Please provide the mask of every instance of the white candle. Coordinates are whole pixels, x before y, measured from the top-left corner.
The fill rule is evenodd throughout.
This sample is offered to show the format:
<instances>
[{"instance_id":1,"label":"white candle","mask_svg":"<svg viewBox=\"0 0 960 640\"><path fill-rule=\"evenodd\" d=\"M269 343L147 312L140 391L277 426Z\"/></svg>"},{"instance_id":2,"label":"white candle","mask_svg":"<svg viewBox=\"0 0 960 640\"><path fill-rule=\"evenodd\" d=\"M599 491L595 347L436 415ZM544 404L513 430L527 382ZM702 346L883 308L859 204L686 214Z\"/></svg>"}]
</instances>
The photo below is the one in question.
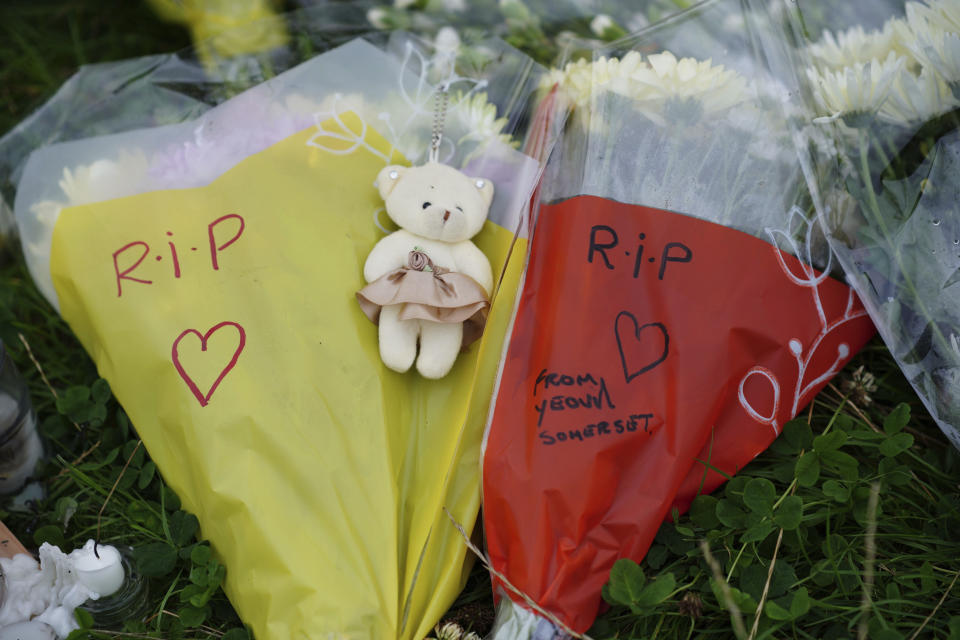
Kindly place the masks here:
<instances>
[{"instance_id":1,"label":"white candle","mask_svg":"<svg viewBox=\"0 0 960 640\"><path fill-rule=\"evenodd\" d=\"M31 621L11 625L0 629L0 640L56 640L57 636L53 628L43 622Z\"/></svg>"},{"instance_id":2,"label":"white candle","mask_svg":"<svg viewBox=\"0 0 960 640\"><path fill-rule=\"evenodd\" d=\"M88 540L84 547L73 551L70 555L78 581L100 597L110 596L120 588L125 579L125 574L120 553L115 547L108 545L96 545L96 553L94 548L95 544L93 540Z\"/></svg>"}]
</instances>

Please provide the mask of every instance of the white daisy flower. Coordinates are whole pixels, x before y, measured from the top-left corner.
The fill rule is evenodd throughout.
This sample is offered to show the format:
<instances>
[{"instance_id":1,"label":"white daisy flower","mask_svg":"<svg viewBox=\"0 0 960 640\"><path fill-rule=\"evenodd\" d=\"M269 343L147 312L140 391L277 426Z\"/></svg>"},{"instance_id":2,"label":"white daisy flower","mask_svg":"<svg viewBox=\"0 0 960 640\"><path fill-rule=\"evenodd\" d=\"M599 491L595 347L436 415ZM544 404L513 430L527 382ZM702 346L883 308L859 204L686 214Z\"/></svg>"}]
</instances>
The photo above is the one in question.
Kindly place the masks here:
<instances>
[{"instance_id":1,"label":"white daisy flower","mask_svg":"<svg viewBox=\"0 0 960 640\"><path fill-rule=\"evenodd\" d=\"M892 51L902 56L907 54L901 31L907 24L903 19L891 19L886 22L881 30L867 31L859 25L835 35L828 30L823 33L821 40L808 46L808 51L818 67L842 68L858 63L868 63L872 60L884 60Z\"/></svg>"},{"instance_id":2,"label":"white daisy flower","mask_svg":"<svg viewBox=\"0 0 960 640\"><path fill-rule=\"evenodd\" d=\"M453 109L459 122L467 133L461 140L474 139L482 142L497 139L506 144L513 145L511 136L501 133L508 121L505 117L497 118L497 107L488 101L487 93L475 93L465 97L458 95L452 101L454 105Z\"/></svg>"},{"instance_id":3,"label":"white daisy flower","mask_svg":"<svg viewBox=\"0 0 960 640\"><path fill-rule=\"evenodd\" d=\"M880 118L892 123L904 125L928 120L960 104L942 78L926 69L919 76L903 68L894 80L888 96L881 107L879 113Z\"/></svg>"},{"instance_id":4,"label":"white daisy flower","mask_svg":"<svg viewBox=\"0 0 960 640\"><path fill-rule=\"evenodd\" d=\"M855 126L856 121L852 119L862 115L873 117L887 98L894 80L904 67L907 60L891 51L883 62L876 60L866 63L857 63L836 71L827 70L807 69L807 75L812 85L814 98L820 111L826 117L814 119L815 122L825 122L844 117L848 125Z\"/></svg>"}]
</instances>

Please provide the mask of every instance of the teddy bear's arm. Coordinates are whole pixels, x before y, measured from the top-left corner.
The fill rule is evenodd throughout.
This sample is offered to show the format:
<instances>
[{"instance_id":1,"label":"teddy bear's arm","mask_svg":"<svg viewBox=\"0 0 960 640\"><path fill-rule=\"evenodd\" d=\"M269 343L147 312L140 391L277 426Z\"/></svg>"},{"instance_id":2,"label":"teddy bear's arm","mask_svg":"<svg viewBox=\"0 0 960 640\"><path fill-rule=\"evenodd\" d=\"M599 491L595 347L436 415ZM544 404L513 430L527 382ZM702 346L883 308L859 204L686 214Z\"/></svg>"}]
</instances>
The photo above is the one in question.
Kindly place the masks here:
<instances>
[{"instance_id":1,"label":"teddy bear's arm","mask_svg":"<svg viewBox=\"0 0 960 640\"><path fill-rule=\"evenodd\" d=\"M470 241L465 241L457 244L453 250L456 270L471 277L481 285L489 296L492 290L493 282L491 266L485 254Z\"/></svg>"},{"instance_id":2,"label":"teddy bear's arm","mask_svg":"<svg viewBox=\"0 0 960 640\"><path fill-rule=\"evenodd\" d=\"M403 266L407 262L408 254L399 232L394 232L380 240L371 251L365 262L363 271L365 280L369 283Z\"/></svg>"}]
</instances>

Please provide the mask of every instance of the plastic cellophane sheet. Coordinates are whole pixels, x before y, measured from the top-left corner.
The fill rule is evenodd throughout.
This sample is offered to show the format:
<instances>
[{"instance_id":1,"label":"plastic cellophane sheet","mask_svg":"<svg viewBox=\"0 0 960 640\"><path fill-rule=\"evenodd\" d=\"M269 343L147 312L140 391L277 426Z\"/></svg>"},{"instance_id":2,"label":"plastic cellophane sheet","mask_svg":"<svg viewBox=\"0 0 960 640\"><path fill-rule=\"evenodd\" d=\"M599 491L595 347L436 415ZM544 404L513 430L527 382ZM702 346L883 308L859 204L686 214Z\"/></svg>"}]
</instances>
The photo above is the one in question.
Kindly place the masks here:
<instances>
[{"instance_id":1,"label":"plastic cellophane sheet","mask_svg":"<svg viewBox=\"0 0 960 640\"><path fill-rule=\"evenodd\" d=\"M617 558L642 559L664 518L675 508L684 511L698 493L711 491L760 453L872 335L872 325L850 287L830 276L832 260L818 229L787 124L788 95L752 56L740 3L715 0L596 54L593 64L575 63L547 80L574 105L558 154L549 160L528 263L482 454L485 531L490 559L505 593L493 638L557 638L588 631L601 604L601 588ZM539 611L532 613L517 591L531 598Z\"/></svg>"},{"instance_id":2,"label":"plastic cellophane sheet","mask_svg":"<svg viewBox=\"0 0 960 640\"><path fill-rule=\"evenodd\" d=\"M326 52L285 50L225 62L219 80L179 56L161 56L83 69L46 107L0 142L8 185L16 185L15 210L27 263L38 286L75 331L130 417L165 480L200 519L201 532L229 568L224 589L257 638L423 638L456 597L470 568L465 545L444 510L469 529L480 505L479 445L526 250L521 220L540 171L540 162L522 152L530 93L541 71L529 59L496 39L465 44L457 51L440 51L402 32L353 39L328 31L307 42ZM379 170L391 163L424 161L439 87L448 87L450 99L440 160L495 182L496 193L488 223L474 241L490 259L497 283L484 336L460 356L452 372L440 382L388 371L379 359L376 329L355 304L367 253L392 228L373 183ZM298 48L312 31L291 29ZM60 120L52 134L45 125Z\"/></svg>"}]
</instances>

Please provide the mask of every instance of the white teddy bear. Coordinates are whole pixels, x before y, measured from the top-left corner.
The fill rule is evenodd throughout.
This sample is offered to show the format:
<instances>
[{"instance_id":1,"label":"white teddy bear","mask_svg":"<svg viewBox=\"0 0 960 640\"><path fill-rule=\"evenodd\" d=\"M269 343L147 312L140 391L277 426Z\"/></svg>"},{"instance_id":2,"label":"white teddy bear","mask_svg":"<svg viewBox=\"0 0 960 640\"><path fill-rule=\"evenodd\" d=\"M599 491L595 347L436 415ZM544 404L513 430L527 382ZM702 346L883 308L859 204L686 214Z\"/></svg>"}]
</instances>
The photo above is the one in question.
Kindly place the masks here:
<instances>
[{"instance_id":1,"label":"white teddy bear","mask_svg":"<svg viewBox=\"0 0 960 640\"><path fill-rule=\"evenodd\" d=\"M369 284L356 295L369 319L379 323L379 344L381 359L389 369L406 372L414 363L422 376L433 379L442 378L450 371L460 350L479 337L485 321L493 282L490 264L486 256L469 240L483 228L494 193L493 183L486 179L469 177L452 167L434 162L417 167L388 166L379 172L377 184L388 215L402 228L377 242L364 265L364 278Z\"/></svg>"}]
</instances>

